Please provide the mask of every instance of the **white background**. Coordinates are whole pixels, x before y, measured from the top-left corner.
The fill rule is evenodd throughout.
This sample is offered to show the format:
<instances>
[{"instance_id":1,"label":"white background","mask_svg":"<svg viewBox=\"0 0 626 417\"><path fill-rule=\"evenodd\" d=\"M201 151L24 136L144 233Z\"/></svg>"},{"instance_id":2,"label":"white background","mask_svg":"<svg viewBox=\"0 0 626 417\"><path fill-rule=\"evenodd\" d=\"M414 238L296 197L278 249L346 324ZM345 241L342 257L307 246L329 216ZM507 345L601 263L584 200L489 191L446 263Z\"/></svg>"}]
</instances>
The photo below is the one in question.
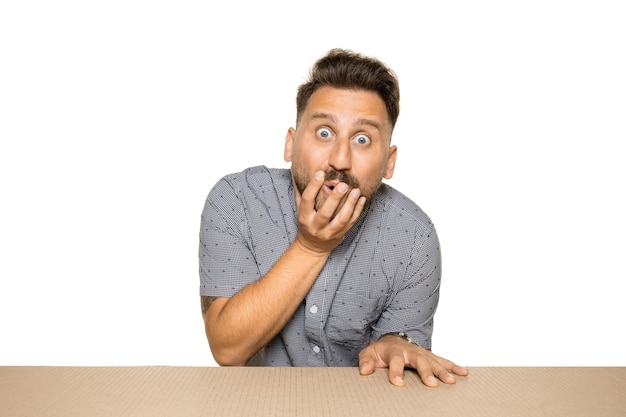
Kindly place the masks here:
<instances>
[{"instance_id":1,"label":"white background","mask_svg":"<svg viewBox=\"0 0 626 417\"><path fill-rule=\"evenodd\" d=\"M24 1L2 1L0 18L0 365L214 365L204 334L198 292L197 244L200 213L208 190L223 175L258 163L283 168L282 147L286 130L295 123L295 91L314 61L331 47L343 47L379 57L397 71L401 85L401 115L393 138L399 149L398 166L390 183L412 197L433 219L439 232L444 256L444 279L435 327L433 350L464 365L626 365L624 279L625 237L626 41L626 12L622 1L440 1L434 2L331 0L311 2L102 1Z\"/></svg>"}]
</instances>

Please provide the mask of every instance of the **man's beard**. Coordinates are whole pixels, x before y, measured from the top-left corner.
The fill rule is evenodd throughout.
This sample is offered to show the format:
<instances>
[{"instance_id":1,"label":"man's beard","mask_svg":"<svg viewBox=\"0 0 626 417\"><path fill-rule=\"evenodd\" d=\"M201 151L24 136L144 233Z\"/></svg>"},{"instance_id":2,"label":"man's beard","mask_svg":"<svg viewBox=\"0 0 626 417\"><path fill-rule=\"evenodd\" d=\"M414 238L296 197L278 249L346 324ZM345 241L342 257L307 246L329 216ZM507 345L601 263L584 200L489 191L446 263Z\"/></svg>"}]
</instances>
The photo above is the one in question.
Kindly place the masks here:
<instances>
[{"instance_id":1,"label":"man's beard","mask_svg":"<svg viewBox=\"0 0 626 417\"><path fill-rule=\"evenodd\" d=\"M373 190L366 190L362 189L357 178L343 171L338 171L330 167L325 173L324 181L338 180L340 182L346 183L350 189L359 188L361 192L361 195L366 197L366 201L369 202L380 185L380 181ZM310 181L309 176L296 168L292 165L291 170L293 179L297 188L301 196ZM315 210L318 210L326 199L323 190L320 190L316 197L315 206ZM339 208L343 205L349 193L347 193L342 199L338 207Z\"/></svg>"}]
</instances>

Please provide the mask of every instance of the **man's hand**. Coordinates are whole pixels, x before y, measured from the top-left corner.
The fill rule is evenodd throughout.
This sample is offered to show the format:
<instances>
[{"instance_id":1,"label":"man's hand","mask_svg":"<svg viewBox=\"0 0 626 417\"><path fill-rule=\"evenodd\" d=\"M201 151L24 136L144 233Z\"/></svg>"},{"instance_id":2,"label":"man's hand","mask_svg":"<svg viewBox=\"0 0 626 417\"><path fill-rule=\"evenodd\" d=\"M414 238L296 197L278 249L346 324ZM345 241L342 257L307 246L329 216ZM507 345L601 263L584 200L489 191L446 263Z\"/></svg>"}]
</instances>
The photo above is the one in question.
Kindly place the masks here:
<instances>
[{"instance_id":1,"label":"man's hand","mask_svg":"<svg viewBox=\"0 0 626 417\"><path fill-rule=\"evenodd\" d=\"M433 387L438 387L438 379L447 384L454 384L456 380L455 375L462 376L468 375L468 369L461 367L446 359L440 357L425 349L397 336L391 335L385 335L376 342L372 342L369 346L361 351L359 355L359 370L361 375L368 375L374 372L375 368L389 368L389 379L392 384L398 386L404 386L404 368L409 367L415 369L426 386Z\"/></svg>"},{"instance_id":2,"label":"man's hand","mask_svg":"<svg viewBox=\"0 0 626 417\"><path fill-rule=\"evenodd\" d=\"M342 241L345 234L355 223L363 209L365 202L365 197L361 197L359 188L351 189L344 183L338 183L316 211L315 207L316 199L324 183L324 171L318 171L308 184L301 196L296 189L296 201L299 230L296 241L308 250L323 254L327 254Z\"/></svg>"}]
</instances>

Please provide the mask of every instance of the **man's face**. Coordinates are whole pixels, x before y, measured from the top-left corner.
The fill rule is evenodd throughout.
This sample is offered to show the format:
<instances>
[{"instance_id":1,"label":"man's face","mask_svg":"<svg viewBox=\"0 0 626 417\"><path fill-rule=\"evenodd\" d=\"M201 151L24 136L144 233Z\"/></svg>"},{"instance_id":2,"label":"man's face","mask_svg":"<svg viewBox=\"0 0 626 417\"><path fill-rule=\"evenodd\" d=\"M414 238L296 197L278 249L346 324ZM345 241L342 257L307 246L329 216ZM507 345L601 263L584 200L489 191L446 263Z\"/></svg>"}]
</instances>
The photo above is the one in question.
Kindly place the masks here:
<instances>
[{"instance_id":1,"label":"man's face","mask_svg":"<svg viewBox=\"0 0 626 417\"><path fill-rule=\"evenodd\" d=\"M383 101L377 94L371 91L340 89L325 86L320 88L311 96L301 117L297 129L290 128L287 134L284 153L285 161L292 163L291 171L293 180L301 195L316 171L322 170L326 173L324 185L317 195L316 209L321 206L334 187L340 182L346 182L350 188L359 188L362 194L369 202L380 185L382 178L390 179L393 174L396 157L396 146L390 146L392 127Z\"/></svg>"}]
</instances>

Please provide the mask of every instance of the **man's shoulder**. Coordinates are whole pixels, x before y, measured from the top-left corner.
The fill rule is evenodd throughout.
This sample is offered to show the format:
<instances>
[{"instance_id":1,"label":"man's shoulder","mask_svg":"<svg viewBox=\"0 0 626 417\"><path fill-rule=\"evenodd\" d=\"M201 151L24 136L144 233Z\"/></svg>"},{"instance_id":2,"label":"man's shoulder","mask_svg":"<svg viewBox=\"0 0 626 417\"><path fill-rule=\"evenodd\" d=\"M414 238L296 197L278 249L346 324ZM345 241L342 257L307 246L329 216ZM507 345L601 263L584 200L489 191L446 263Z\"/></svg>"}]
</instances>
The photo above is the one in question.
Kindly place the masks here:
<instances>
[{"instance_id":1,"label":"man's shoulder","mask_svg":"<svg viewBox=\"0 0 626 417\"><path fill-rule=\"evenodd\" d=\"M386 183L382 183L378 191L375 199L378 205L382 207L385 211L398 213L396 214L407 221L414 221L419 223L424 227L429 229L434 227L430 218L416 202L400 191Z\"/></svg>"},{"instance_id":2,"label":"man's shoulder","mask_svg":"<svg viewBox=\"0 0 626 417\"><path fill-rule=\"evenodd\" d=\"M260 210L266 210L270 207L279 207L284 196L290 196L291 177L289 169L270 168L261 165L251 167L225 175L216 182L208 193L205 206L212 206L224 211L238 212L244 205L249 209L256 208Z\"/></svg>"},{"instance_id":3,"label":"man's shoulder","mask_svg":"<svg viewBox=\"0 0 626 417\"><path fill-rule=\"evenodd\" d=\"M224 175L220 181L226 182L235 188L245 187L254 188L262 187L271 185L275 187L279 187L291 183L291 175L289 169L275 168L269 168L263 165L259 165L257 166L249 167L244 170Z\"/></svg>"}]
</instances>

